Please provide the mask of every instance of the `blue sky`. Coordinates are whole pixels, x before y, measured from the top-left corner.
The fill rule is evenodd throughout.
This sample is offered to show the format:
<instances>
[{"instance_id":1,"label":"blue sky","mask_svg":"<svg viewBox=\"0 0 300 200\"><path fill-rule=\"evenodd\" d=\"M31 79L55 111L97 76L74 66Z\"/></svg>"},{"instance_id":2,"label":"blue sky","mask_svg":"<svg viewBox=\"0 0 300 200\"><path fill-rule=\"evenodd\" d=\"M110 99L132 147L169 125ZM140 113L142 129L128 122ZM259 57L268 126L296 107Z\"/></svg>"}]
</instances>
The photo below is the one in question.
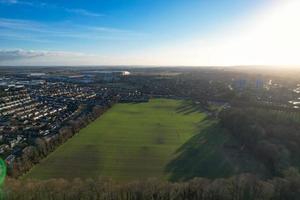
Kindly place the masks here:
<instances>
[{"instance_id":1,"label":"blue sky","mask_svg":"<svg viewBox=\"0 0 300 200\"><path fill-rule=\"evenodd\" d=\"M161 60L162 65L176 64L171 58L180 54L180 50L175 53L168 50L169 54L164 56L163 52L157 56L159 51L166 49L180 49L187 44L201 41L218 40L223 33L234 32L240 32L243 23L254 16L259 12L271 8L276 0L100 0L96 1L80 0L54 0L50 1L24 0L0 0L0 65L13 64L54 65L71 65L76 64L80 65L99 64L130 64L159 65ZM178 64L184 66L186 60L186 65L205 65L204 58L192 63L188 62L189 57L184 58L186 52L182 52L182 59ZM161 57L170 57L162 61Z\"/></svg>"}]
</instances>

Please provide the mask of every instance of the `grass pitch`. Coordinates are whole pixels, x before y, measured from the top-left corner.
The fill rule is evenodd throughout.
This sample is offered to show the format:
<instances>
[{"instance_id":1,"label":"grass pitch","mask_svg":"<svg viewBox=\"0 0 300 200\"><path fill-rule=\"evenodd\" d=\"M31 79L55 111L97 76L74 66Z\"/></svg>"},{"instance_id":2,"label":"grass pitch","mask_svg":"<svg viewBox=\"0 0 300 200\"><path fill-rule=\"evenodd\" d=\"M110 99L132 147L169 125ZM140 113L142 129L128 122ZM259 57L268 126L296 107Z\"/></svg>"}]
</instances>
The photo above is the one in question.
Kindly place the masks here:
<instances>
[{"instance_id":1,"label":"grass pitch","mask_svg":"<svg viewBox=\"0 0 300 200\"><path fill-rule=\"evenodd\" d=\"M171 175L166 170L167 167L176 156L176 151L195 135L198 134L206 115L200 112L194 105L182 100L158 99L154 99L147 103L139 103L117 104L105 114L90 124L69 140L64 144L59 147L39 164L23 177L26 178L46 179L51 178L63 178L72 179L76 177L86 178L107 177L122 181L155 177L166 179Z\"/></svg>"}]
</instances>

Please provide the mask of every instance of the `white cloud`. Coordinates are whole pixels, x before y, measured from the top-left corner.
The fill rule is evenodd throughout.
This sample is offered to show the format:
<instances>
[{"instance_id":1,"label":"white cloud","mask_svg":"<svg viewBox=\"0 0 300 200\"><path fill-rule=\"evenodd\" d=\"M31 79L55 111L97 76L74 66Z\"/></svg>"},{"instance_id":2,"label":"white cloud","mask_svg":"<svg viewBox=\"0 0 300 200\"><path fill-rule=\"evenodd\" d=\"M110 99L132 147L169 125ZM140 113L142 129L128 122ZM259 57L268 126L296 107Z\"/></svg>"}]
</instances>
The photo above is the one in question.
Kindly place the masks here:
<instances>
[{"instance_id":1,"label":"white cloud","mask_svg":"<svg viewBox=\"0 0 300 200\"><path fill-rule=\"evenodd\" d=\"M94 17L101 17L106 15L102 14L101 14L93 12L83 9L66 9L66 11L72 13L85 16Z\"/></svg>"},{"instance_id":2,"label":"white cloud","mask_svg":"<svg viewBox=\"0 0 300 200\"><path fill-rule=\"evenodd\" d=\"M61 65L68 66L74 66L93 65L97 65L124 64L125 59L121 57L116 58L115 56L98 55L81 53L77 52L55 51L48 51L28 50L18 49L10 50L6 50L2 49L4 50L0 50L0 66L63 66Z\"/></svg>"},{"instance_id":3,"label":"white cloud","mask_svg":"<svg viewBox=\"0 0 300 200\"><path fill-rule=\"evenodd\" d=\"M69 23L56 23L46 24L28 20L12 19L0 18L0 35L7 39L21 41L19 40L38 42L51 42L55 43L59 38L78 39L99 41L100 40L116 40L116 41L132 39L138 39L146 36L146 34L133 31L109 27L86 26Z\"/></svg>"},{"instance_id":4,"label":"white cloud","mask_svg":"<svg viewBox=\"0 0 300 200\"><path fill-rule=\"evenodd\" d=\"M39 23L32 21L26 20L14 19L0 18L0 27L2 28L9 29L22 30L31 31L35 31L39 32L47 29L46 28L46 27Z\"/></svg>"},{"instance_id":5,"label":"white cloud","mask_svg":"<svg viewBox=\"0 0 300 200\"><path fill-rule=\"evenodd\" d=\"M43 53L39 52L30 51L18 50L0 50L0 62L11 60L25 59L29 58L38 57L43 55Z\"/></svg>"},{"instance_id":6,"label":"white cloud","mask_svg":"<svg viewBox=\"0 0 300 200\"><path fill-rule=\"evenodd\" d=\"M23 5L30 6L34 6L35 4L32 4L34 3L28 1L12 0L0 0L0 4L13 5ZM42 5L44 4L39 3L37 4L35 5Z\"/></svg>"},{"instance_id":7,"label":"white cloud","mask_svg":"<svg viewBox=\"0 0 300 200\"><path fill-rule=\"evenodd\" d=\"M38 51L30 50L16 49L14 50L0 50L0 63L3 63L9 61L12 63L16 61L23 60L27 61L29 60L33 61L37 58L42 59L57 59L78 58L83 58L94 57L94 55L86 54L75 52L55 51Z\"/></svg>"},{"instance_id":8,"label":"white cloud","mask_svg":"<svg viewBox=\"0 0 300 200\"><path fill-rule=\"evenodd\" d=\"M91 17L101 17L106 15L98 13L97 13L89 11L85 9L63 8L65 7L58 6L54 4L52 4L41 2L35 2L19 0L0 0L0 4L13 5L24 5L29 6L42 8L46 7L51 8L64 10L66 12L73 13L79 15Z\"/></svg>"},{"instance_id":9,"label":"white cloud","mask_svg":"<svg viewBox=\"0 0 300 200\"><path fill-rule=\"evenodd\" d=\"M16 4L19 2L16 0L0 0L0 3L5 4Z\"/></svg>"}]
</instances>

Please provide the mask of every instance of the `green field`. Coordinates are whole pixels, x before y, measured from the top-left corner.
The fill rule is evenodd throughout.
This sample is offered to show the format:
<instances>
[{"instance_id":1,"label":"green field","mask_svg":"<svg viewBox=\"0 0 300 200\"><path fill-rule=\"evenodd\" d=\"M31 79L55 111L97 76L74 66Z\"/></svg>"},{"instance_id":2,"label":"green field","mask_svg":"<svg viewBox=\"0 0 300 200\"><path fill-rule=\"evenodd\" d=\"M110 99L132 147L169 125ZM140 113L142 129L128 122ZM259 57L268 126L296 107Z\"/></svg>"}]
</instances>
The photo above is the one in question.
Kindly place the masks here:
<instances>
[{"instance_id":1,"label":"green field","mask_svg":"<svg viewBox=\"0 0 300 200\"><path fill-rule=\"evenodd\" d=\"M180 173L185 173L189 170L187 166L179 167L183 164L180 159L185 156L184 147L190 143L194 146L192 138L199 138L201 131L210 122L206 119L206 115L200 111L197 107L189 102L181 100L158 99L154 99L147 103L137 103L117 104L102 116L82 130L72 138L58 148L23 177L28 178L46 179L51 178L65 178L69 179L77 177L86 178L106 177L110 177L116 180L127 180L140 179L152 177L168 179L174 172L180 180ZM219 152L215 153L216 150L215 145L220 145L224 139L222 138L202 150L206 153L214 154L212 156L219 156ZM196 158L202 156L198 153L195 158L188 157L187 163L192 170L197 161ZM216 163L220 159L215 159L210 164L218 164L222 167L221 163ZM199 146L206 144L200 141ZM209 132L205 132L204 136Z\"/></svg>"}]
</instances>

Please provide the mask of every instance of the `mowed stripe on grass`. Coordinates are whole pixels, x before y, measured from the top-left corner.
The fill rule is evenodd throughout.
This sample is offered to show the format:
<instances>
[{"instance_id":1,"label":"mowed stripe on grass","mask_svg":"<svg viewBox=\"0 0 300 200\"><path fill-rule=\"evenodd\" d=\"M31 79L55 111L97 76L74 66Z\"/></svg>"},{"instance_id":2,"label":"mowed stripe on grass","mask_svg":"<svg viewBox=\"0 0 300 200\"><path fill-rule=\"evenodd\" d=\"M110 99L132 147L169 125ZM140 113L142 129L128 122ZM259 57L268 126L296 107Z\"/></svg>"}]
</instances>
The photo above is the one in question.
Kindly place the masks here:
<instances>
[{"instance_id":1,"label":"mowed stripe on grass","mask_svg":"<svg viewBox=\"0 0 300 200\"><path fill-rule=\"evenodd\" d=\"M182 100L158 99L153 99L146 103L137 103L117 104L102 116L90 124L52 153L39 164L34 167L24 178L35 178L39 179L58 178L63 178L72 179L76 177L86 178L110 177L116 180L130 180L147 178L151 177L166 178L165 167L173 158L177 149L195 134L198 133L200 122L205 118L205 114L200 112L187 102Z\"/></svg>"}]
</instances>

